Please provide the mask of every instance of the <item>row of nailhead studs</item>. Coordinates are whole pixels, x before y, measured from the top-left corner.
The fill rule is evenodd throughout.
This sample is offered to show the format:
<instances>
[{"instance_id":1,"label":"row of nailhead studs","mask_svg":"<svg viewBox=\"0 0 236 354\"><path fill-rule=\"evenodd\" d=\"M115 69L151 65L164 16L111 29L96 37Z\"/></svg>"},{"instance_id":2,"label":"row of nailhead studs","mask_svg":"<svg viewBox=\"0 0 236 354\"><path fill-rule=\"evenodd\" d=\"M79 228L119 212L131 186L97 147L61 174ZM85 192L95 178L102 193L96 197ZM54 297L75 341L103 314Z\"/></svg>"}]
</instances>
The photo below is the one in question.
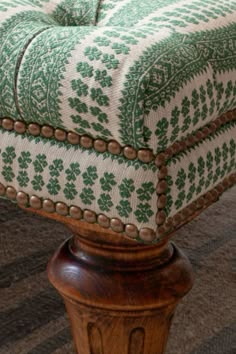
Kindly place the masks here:
<instances>
[{"instance_id":1,"label":"row of nailhead studs","mask_svg":"<svg viewBox=\"0 0 236 354\"><path fill-rule=\"evenodd\" d=\"M166 219L165 223L159 227L157 231L159 238L164 236L174 231L181 225L194 215L197 211L203 209L210 204L218 200L221 194L227 189L236 184L236 173L234 173L227 177L220 183L215 187L204 195L200 197L195 201L190 204L174 216Z\"/></svg>"},{"instance_id":2,"label":"row of nailhead studs","mask_svg":"<svg viewBox=\"0 0 236 354\"><path fill-rule=\"evenodd\" d=\"M22 191L18 192L11 186L6 187L0 183L0 196L6 196L12 200L16 200L20 206L25 206L29 205L34 209L42 209L46 212L51 213L55 212L64 216L70 216L74 219L78 220L82 219L90 223L97 223L104 228L110 228L115 232L119 233L124 232L128 236L132 238L136 238L138 237L145 242L153 242L156 237L160 238L177 229L182 224L194 215L196 211L203 209L210 204L216 201L224 191L236 183L236 173L235 173L227 177L213 189L197 199L174 216L167 219L162 225L158 227L157 232L149 228L142 228L140 231L134 224L128 224L124 225L120 219L116 218L109 218L103 214L96 215L96 213L90 210L86 210L82 211L79 207L73 206L68 207L65 203L59 202L55 203L48 199L41 200L39 197L35 196L30 197Z\"/></svg>"},{"instance_id":3,"label":"row of nailhead studs","mask_svg":"<svg viewBox=\"0 0 236 354\"><path fill-rule=\"evenodd\" d=\"M171 158L171 156L175 155L198 142L202 140L208 136L213 133L221 126L226 123L231 121L236 120L236 110L232 111L224 114L213 122L210 123L209 127L205 127L199 130L193 135L189 136L187 139L180 142L176 142L164 152L159 154L154 161L159 169L158 176L158 183L156 188L157 198L157 205L158 211L156 215L156 222L160 230L160 226L164 225L167 217L164 209L166 205L167 199L166 193L168 186L166 179L168 174L168 170L165 164L167 160ZM168 225L171 223L168 221Z\"/></svg>"},{"instance_id":4,"label":"row of nailhead studs","mask_svg":"<svg viewBox=\"0 0 236 354\"><path fill-rule=\"evenodd\" d=\"M82 211L80 207L74 206L68 206L62 202L57 202L55 203L49 199L41 199L34 195L30 197L26 193L21 191L17 192L16 189L10 186L5 187L4 185L0 183L0 196L6 196L8 199L16 201L21 206L29 206L35 209L42 209L46 212L51 213L57 212L56 213L63 216L69 216L77 220L83 219L85 221L89 223L98 223L101 227L106 228L111 228L115 232L120 233L124 232L128 236L132 238L136 238L138 237L145 242L151 242L155 240L156 236L155 231L149 228L143 228L139 230L135 225L131 224L124 224L120 219L116 218L109 218L103 214L98 215L94 212L90 210L86 210Z\"/></svg>"},{"instance_id":5,"label":"row of nailhead studs","mask_svg":"<svg viewBox=\"0 0 236 354\"><path fill-rule=\"evenodd\" d=\"M113 140L106 142L102 139L94 139L86 135L81 136L74 132L67 132L59 128L55 129L48 125L41 126L36 123L31 123L27 126L23 121L15 121L10 118L0 118L0 126L7 130L14 130L20 134L27 132L34 136L38 136L41 135L46 138L54 137L57 140L62 142L67 140L71 144L75 145L79 144L86 149L93 148L98 152L101 153L108 151L112 154L117 155L122 154L129 160L139 159L142 163L150 163L155 157L155 164L159 167L163 165L167 159L191 146L205 138L216 131L216 129L225 123L236 119L236 110L225 113L207 126L199 130L194 134L191 135L186 139L182 141L173 143L172 145L163 152L157 155L156 158L151 150L145 148L137 150L131 146L126 146L122 147L117 141Z\"/></svg>"},{"instance_id":6,"label":"row of nailhead studs","mask_svg":"<svg viewBox=\"0 0 236 354\"><path fill-rule=\"evenodd\" d=\"M40 135L46 138L51 138L53 137L60 142L67 141L71 144L75 145L79 145L87 149L94 148L96 152L103 153L107 151L114 155L118 155L123 154L127 159L131 160L138 159L144 163L150 163L154 158L153 152L149 149L145 149L145 148L137 150L130 146L126 146L122 147L117 141L113 140L106 142L101 139L94 139L89 136L85 135L80 136L76 133L72 132L67 132L61 129L55 129L48 125L41 126L36 123L31 123L28 125L21 121L15 121L10 118L2 118L0 121L0 126L9 131L13 130L20 134L27 132L35 137Z\"/></svg>"},{"instance_id":7,"label":"row of nailhead studs","mask_svg":"<svg viewBox=\"0 0 236 354\"><path fill-rule=\"evenodd\" d=\"M168 160L173 156L183 151L199 142L215 132L218 128L226 123L231 121L236 120L236 110L233 110L222 115L214 121L209 124L209 125L202 128L197 131L196 132L185 139L181 141L177 142L174 143L163 152L160 153L156 156L155 161L156 166L159 167L163 166L167 160Z\"/></svg>"}]
</instances>

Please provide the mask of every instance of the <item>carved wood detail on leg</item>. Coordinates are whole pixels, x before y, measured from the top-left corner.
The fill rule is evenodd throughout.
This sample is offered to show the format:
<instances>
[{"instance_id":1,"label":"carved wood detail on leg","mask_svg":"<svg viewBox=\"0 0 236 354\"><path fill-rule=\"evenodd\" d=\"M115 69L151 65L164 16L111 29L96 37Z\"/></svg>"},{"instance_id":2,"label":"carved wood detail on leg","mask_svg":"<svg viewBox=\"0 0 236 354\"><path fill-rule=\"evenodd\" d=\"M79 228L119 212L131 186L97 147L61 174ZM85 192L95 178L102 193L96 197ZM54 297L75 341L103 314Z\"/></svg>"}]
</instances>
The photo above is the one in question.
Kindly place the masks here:
<instances>
[{"instance_id":1,"label":"carved wood detail on leg","mask_svg":"<svg viewBox=\"0 0 236 354\"><path fill-rule=\"evenodd\" d=\"M171 322L177 302L191 289L193 281L191 267L185 256L173 245L165 241L156 246L146 246L135 243L122 236L116 239L107 233L103 234L96 232L79 231L71 225L75 236L63 244L49 262L48 273L51 282L63 296L70 319L75 346L78 354L164 354Z\"/></svg>"}]
</instances>

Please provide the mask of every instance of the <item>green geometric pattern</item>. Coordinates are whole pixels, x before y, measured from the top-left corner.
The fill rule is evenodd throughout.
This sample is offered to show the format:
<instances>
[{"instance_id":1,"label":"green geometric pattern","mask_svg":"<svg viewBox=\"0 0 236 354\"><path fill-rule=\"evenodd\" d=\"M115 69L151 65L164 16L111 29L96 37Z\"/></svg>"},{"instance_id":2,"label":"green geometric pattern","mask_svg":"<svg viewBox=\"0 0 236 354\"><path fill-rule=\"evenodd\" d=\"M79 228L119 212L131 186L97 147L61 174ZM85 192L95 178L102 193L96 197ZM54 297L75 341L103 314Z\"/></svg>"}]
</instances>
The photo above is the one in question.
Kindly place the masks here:
<instances>
[{"instance_id":1,"label":"green geometric pattern","mask_svg":"<svg viewBox=\"0 0 236 354\"><path fill-rule=\"evenodd\" d=\"M133 145L136 149L144 147L152 148L155 153L162 151L175 141L184 138L228 110L236 107L235 97L236 85L236 53L234 44L236 37L236 0L215 1L211 0L193 0L186 2L178 0L160 0L140 2L133 0L76 1L72 0L33 0L0 0L0 63L2 69L0 73L0 117L9 116L14 119L22 119L28 122L36 122L62 128L66 130L101 138L105 140L115 139L122 145Z\"/></svg>"},{"instance_id":2,"label":"green geometric pattern","mask_svg":"<svg viewBox=\"0 0 236 354\"><path fill-rule=\"evenodd\" d=\"M59 128L107 141L116 140L121 146L128 145L136 149L149 148L156 154L165 150L176 142L185 139L226 112L236 109L236 0L189 0L148 0L144 1L130 0L0 0L0 117ZM0 183L14 187L18 191L72 205L121 219L124 224L133 222L139 229L143 227L156 228L158 169L154 162L143 163L137 159L130 160L122 155L115 155L108 152L98 153L93 148L88 149L55 140L7 131L0 127ZM211 189L236 170L236 123L232 121L223 125L203 140L169 159L167 163L168 169L165 214L171 217Z\"/></svg>"},{"instance_id":3,"label":"green geometric pattern","mask_svg":"<svg viewBox=\"0 0 236 354\"><path fill-rule=\"evenodd\" d=\"M127 161L127 159L109 154L100 154L74 146L42 138L35 139L31 136L17 134L0 129L0 183L14 186L18 190L23 190L30 195L36 195L43 198L47 197L55 201L62 201L69 205L77 205L85 209L89 208L99 213L104 213L112 218L116 215L126 222L131 222L143 225L155 224L155 210L157 197L155 191L157 168L153 163L148 165L133 161Z\"/></svg>"},{"instance_id":4,"label":"green geometric pattern","mask_svg":"<svg viewBox=\"0 0 236 354\"><path fill-rule=\"evenodd\" d=\"M23 191L30 195L36 195L42 198L49 198L55 202L60 201L65 202L68 206L75 205L85 209L91 209L98 214L103 213L109 217L118 217L125 223L134 223L138 228L147 227L156 228L155 214L157 210L157 201L156 186L158 182L157 175L158 170L153 163L147 165L109 154L98 154L91 150L85 150L79 147L42 138L35 139L31 136L17 134L0 129L0 183L15 187L17 191ZM218 129L216 133L210 136L190 149L171 158L167 164L168 170L167 183L168 183L166 212L167 216L172 216L222 181L227 176L236 171L236 122L226 124Z\"/></svg>"}]
</instances>

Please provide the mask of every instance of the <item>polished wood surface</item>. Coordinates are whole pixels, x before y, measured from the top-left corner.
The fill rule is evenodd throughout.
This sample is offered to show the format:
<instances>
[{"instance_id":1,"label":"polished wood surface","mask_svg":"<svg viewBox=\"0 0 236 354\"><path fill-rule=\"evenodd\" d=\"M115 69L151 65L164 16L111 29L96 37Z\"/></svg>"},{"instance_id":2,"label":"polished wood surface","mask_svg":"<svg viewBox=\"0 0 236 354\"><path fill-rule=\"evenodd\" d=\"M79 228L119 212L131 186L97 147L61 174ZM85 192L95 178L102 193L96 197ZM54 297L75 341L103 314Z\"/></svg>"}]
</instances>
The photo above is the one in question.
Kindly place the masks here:
<instances>
[{"instance_id":1,"label":"polished wood surface","mask_svg":"<svg viewBox=\"0 0 236 354\"><path fill-rule=\"evenodd\" d=\"M48 267L48 275L51 282L64 298L71 325L77 354L164 354L171 322L176 305L185 294L191 289L193 282L191 266L185 256L173 245L166 240L155 246L149 246L136 243L122 236L115 236L107 230L103 233L96 227L92 230L82 228L74 223L68 223L74 236L63 244L50 261Z\"/></svg>"}]
</instances>

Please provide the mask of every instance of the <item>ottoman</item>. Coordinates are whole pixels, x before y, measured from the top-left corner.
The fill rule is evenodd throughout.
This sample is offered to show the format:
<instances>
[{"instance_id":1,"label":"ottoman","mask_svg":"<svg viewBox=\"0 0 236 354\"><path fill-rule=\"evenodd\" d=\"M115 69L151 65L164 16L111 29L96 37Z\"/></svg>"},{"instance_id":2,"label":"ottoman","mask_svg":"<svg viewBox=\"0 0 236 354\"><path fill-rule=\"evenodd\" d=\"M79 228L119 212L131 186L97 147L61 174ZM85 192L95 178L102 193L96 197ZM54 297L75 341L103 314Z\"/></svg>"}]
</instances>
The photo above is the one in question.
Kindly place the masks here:
<instances>
[{"instance_id":1,"label":"ottoman","mask_svg":"<svg viewBox=\"0 0 236 354\"><path fill-rule=\"evenodd\" d=\"M180 299L189 291L193 283L191 266L186 258L170 240L176 230L191 220L219 198L224 191L236 183L236 0L230 0L118 0L0 0L0 197L10 199L24 209L62 222L71 229L74 236L63 244L51 259L48 266L49 279L63 296L70 319L76 350L80 354L163 354L175 308Z\"/></svg>"}]
</instances>

